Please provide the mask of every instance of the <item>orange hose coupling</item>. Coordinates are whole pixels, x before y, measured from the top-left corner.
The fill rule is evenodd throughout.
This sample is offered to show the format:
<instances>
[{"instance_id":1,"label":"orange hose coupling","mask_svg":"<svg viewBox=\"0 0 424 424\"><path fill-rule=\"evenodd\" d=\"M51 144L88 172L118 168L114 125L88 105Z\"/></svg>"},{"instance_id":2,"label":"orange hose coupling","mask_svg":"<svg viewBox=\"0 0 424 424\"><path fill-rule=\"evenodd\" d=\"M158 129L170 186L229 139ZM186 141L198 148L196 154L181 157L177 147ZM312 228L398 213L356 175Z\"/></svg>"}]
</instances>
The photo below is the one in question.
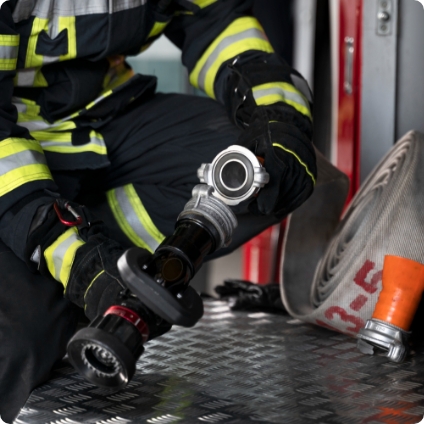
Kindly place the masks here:
<instances>
[{"instance_id":1,"label":"orange hose coupling","mask_svg":"<svg viewBox=\"0 0 424 424\"><path fill-rule=\"evenodd\" d=\"M358 348L362 353L373 354L375 348L386 352L388 359L394 362L402 362L408 353L408 341L410 334L409 330L424 291L424 265L413 260L391 255L386 255L384 261L382 279L383 286L372 317L358 333Z\"/></svg>"}]
</instances>

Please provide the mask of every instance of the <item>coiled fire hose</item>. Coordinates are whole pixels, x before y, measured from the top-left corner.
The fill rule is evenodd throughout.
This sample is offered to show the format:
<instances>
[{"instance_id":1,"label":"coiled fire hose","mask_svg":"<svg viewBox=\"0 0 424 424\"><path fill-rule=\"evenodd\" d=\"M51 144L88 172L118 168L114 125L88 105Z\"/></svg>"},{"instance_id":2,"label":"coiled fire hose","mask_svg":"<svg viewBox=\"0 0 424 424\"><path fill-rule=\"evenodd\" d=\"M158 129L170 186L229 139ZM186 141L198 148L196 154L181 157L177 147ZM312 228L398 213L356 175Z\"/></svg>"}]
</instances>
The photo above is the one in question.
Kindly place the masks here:
<instances>
[{"instance_id":1,"label":"coiled fire hose","mask_svg":"<svg viewBox=\"0 0 424 424\"><path fill-rule=\"evenodd\" d=\"M372 345L382 347L387 337L389 341L387 348L389 358L397 362L404 358L404 353L392 351L394 347L406 345L408 328L402 328L393 323L380 321L379 316L392 317L391 312L380 313L372 326L366 321L371 319L382 288L383 265L386 257L404 258L419 266L424 262L424 135L416 132L410 132L397 142L377 166L361 187L340 220L348 190L348 178L319 155L318 160L318 177L316 189L310 199L289 217L282 254L281 296L285 307L293 317L353 336L360 337L363 352L372 353ZM420 287L415 292L414 306L398 304L399 312L413 316L400 322L411 322L414 315L424 287L414 277L408 280L405 273L401 273L405 280L403 284ZM367 331L362 330L367 324Z\"/></svg>"}]
</instances>

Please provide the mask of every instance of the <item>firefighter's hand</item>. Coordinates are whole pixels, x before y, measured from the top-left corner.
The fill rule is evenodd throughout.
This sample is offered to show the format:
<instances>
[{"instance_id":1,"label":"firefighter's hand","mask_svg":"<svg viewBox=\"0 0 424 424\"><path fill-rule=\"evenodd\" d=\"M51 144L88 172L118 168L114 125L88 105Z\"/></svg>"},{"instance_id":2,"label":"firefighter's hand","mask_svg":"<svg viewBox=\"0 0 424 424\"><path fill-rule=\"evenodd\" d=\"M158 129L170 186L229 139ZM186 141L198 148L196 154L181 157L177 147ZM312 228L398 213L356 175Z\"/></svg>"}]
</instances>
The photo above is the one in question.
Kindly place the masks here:
<instances>
[{"instance_id":1,"label":"firefighter's hand","mask_svg":"<svg viewBox=\"0 0 424 424\"><path fill-rule=\"evenodd\" d=\"M289 214L298 207L312 194L316 179L316 161L315 154L309 134L296 119L290 119L290 114L282 114L280 120L274 120L272 115L267 110L258 107L252 117L249 127L242 135L238 143L248 148L258 156L264 158L264 166L270 177L270 181L260 192L258 196L249 206L250 211L255 214L273 214L281 218Z\"/></svg>"},{"instance_id":2,"label":"firefighter's hand","mask_svg":"<svg viewBox=\"0 0 424 424\"><path fill-rule=\"evenodd\" d=\"M121 304L125 297L125 304L140 315L149 327L149 340L157 337L170 330L171 325L146 308L138 298L131 294L123 283L117 267L117 263L124 250L118 243L106 237L101 233L89 234L85 243L76 252L69 279L65 291L65 296L74 303L84 308L86 316L91 320L105 312L111 306ZM141 254L141 262L147 262L151 256L150 252L140 248Z\"/></svg>"}]
</instances>

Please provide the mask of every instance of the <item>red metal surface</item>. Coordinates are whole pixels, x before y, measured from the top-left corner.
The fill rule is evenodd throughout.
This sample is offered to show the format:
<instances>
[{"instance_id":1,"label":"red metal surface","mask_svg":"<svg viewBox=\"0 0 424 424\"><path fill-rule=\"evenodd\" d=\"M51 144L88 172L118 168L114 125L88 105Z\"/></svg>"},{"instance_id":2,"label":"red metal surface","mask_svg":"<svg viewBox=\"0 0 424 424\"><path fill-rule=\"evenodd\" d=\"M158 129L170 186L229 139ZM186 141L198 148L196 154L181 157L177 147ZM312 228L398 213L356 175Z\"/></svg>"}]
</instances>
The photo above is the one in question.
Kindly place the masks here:
<instances>
[{"instance_id":1,"label":"red metal surface","mask_svg":"<svg viewBox=\"0 0 424 424\"><path fill-rule=\"evenodd\" d=\"M348 175L351 183L348 198L348 203L358 189L360 182L360 120L361 86L362 48L362 0L340 0L339 66L338 99L337 151L336 164L338 168ZM260 284L270 283L278 274L275 273L276 259L281 255L277 255L275 241L272 237L273 228L267 230L244 245L243 250L243 279ZM346 45L345 41L346 37L354 38L354 44L352 93L348 94L345 90Z\"/></svg>"},{"instance_id":2,"label":"red metal surface","mask_svg":"<svg viewBox=\"0 0 424 424\"><path fill-rule=\"evenodd\" d=\"M149 330L147 325L135 312L130 309L120 305L114 305L109 308L104 314L104 316L112 314L112 315L116 315L121 317L129 322L136 327L142 336L143 340L143 344L147 342L149 335Z\"/></svg>"},{"instance_id":3,"label":"red metal surface","mask_svg":"<svg viewBox=\"0 0 424 424\"><path fill-rule=\"evenodd\" d=\"M338 122L337 145L337 159L336 166L349 176L351 183L348 201L355 193L359 187L360 169L359 165L360 145L360 117L361 83L362 47L362 2L365 0L340 0L339 65L339 81L338 88L339 92L338 101ZM344 86L344 81L346 61L346 45L345 41L346 37L354 38L353 80L353 90L352 94L346 93Z\"/></svg>"},{"instance_id":4,"label":"red metal surface","mask_svg":"<svg viewBox=\"0 0 424 424\"><path fill-rule=\"evenodd\" d=\"M250 281L259 284L267 284L275 281L277 273L275 269L277 265L278 255L277 256L280 232L282 225L276 225L271 227L252 239L243 246L243 253L242 257L243 267L243 272L242 279Z\"/></svg>"}]
</instances>

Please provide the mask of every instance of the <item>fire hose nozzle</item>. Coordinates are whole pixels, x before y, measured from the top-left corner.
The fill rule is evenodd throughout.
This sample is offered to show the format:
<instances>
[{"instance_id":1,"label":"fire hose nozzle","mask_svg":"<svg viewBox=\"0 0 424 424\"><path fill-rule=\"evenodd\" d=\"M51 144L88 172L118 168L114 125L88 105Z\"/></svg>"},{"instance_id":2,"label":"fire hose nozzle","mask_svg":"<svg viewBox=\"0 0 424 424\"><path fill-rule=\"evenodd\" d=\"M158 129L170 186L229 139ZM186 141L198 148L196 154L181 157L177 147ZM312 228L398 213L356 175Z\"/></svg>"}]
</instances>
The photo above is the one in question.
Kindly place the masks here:
<instances>
[{"instance_id":1,"label":"fire hose nozzle","mask_svg":"<svg viewBox=\"0 0 424 424\"><path fill-rule=\"evenodd\" d=\"M384 260L382 280L383 286L372 317L360 331L357 335L358 341L357 346L360 351L367 354L373 354L375 348L385 351L388 359L394 362L402 362L408 354L408 341L411 333L409 331L412 321L416 313L424 288L424 265L413 260L391 255L386 255Z\"/></svg>"}]
</instances>

